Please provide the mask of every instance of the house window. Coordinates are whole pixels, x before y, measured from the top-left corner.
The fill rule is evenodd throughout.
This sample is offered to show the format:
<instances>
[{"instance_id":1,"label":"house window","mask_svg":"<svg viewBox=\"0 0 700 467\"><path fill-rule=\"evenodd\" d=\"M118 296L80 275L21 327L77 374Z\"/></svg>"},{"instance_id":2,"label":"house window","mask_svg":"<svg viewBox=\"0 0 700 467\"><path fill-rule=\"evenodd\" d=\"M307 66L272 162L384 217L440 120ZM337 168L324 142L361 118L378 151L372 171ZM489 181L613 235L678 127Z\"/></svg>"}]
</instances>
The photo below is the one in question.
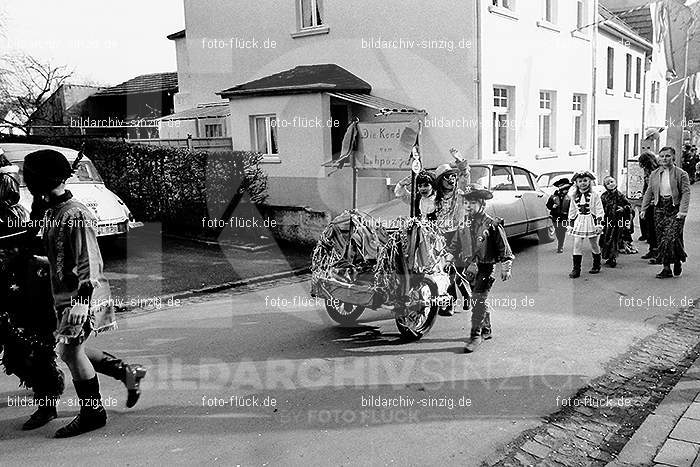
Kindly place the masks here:
<instances>
[{"instance_id":1,"label":"house window","mask_svg":"<svg viewBox=\"0 0 700 467\"><path fill-rule=\"evenodd\" d=\"M577 29L581 29L586 25L585 22L585 17L586 13L585 4L584 0L578 0L577 3Z\"/></svg>"},{"instance_id":2,"label":"house window","mask_svg":"<svg viewBox=\"0 0 700 467\"><path fill-rule=\"evenodd\" d=\"M614 90L614 50L612 47L608 47L607 50L607 89Z\"/></svg>"},{"instance_id":3,"label":"house window","mask_svg":"<svg viewBox=\"0 0 700 467\"><path fill-rule=\"evenodd\" d=\"M624 167L628 167L629 152L630 146L629 148L630 142L630 136L629 134L625 134L623 138L623 157L624 157L623 161Z\"/></svg>"},{"instance_id":4,"label":"house window","mask_svg":"<svg viewBox=\"0 0 700 467\"><path fill-rule=\"evenodd\" d=\"M322 6L321 4L322 0L299 0L299 5L301 24L301 29L315 28L323 25L322 14Z\"/></svg>"},{"instance_id":5,"label":"house window","mask_svg":"<svg viewBox=\"0 0 700 467\"><path fill-rule=\"evenodd\" d=\"M651 102L654 103L659 103L660 101L660 82L656 81L653 81L651 85Z\"/></svg>"},{"instance_id":6,"label":"house window","mask_svg":"<svg viewBox=\"0 0 700 467\"><path fill-rule=\"evenodd\" d=\"M634 135L633 146L633 150L632 148L634 158L637 159L639 155L640 136L637 132Z\"/></svg>"},{"instance_id":7,"label":"house window","mask_svg":"<svg viewBox=\"0 0 700 467\"><path fill-rule=\"evenodd\" d=\"M499 153L507 153L509 141L509 118L510 100L512 92L508 87L494 87L492 127L493 141L493 146L492 150L494 154Z\"/></svg>"},{"instance_id":8,"label":"house window","mask_svg":"<svg viewBox=\"0 0 700 467\"><path fill-rule=\"evenodd\" d=\"M586 135L586 96L582 94L574 94L573 97L572 111L573 119L573 146L578 149L581 149L585 147Z\"/></svg>"},{"instance_id":9,"label":"house window","mask_svg":"<svg viewBox=\"0 0 700 467\"><path fill-rule=\"evenodd\" d=\"M205 137L210 138L219 137L223 137L223 124L204 124L205 133Z\"/></svg>"},{"instance_id":10,"label":"house window","mask_svg":"<svg viewBox=\"0 0 700 467\"><path fill-rule=\"evenodd\" d=\"M632 90L632 58L631 54L626 54L626 89L625 87L626 92L631 92Z\"/></svg>"},{"instance_id":11,"label":"house window","mask_svg":"<svg viewBox=\"0 0 700 467\"><path fill-rule=\"evenodd\" d=\"M252 117L253 122L254 140L255 147L253 149L258 152L267 155L277 155L278 153L276 115L264 115L262 116L256 116Z\"/></svg>"},{"instance_id":12,"label":"house window","mask_svg":"<svg viewBox=\"0 0 700 467\"><path fill-rule=\"evenodd\" d=\"M516 0L492 0L492 6L504 8L511 10L514 10L514 1Z\"/></svg>"},{"instance_id":13,"label":"house window","mask_svg":"<svg viewBox=\"0 0 700 467\"><path fill-rule=\"evenodd\" d=\"M554 91L540 91L539 96L539 149L552 151L554 146L553 141L553 133L552 129L553 123L553 111L554 107L553 102Z\"/></svg>"},{"instance_id":14,"label":"house window","mask_svg":"<svg viewBox=\"0 0 700 467\"><path fill-rule=\"evenodd\" d=\"M637 94L641 94L641 90L642 68L642 59L638 57L636 60L636 78L635 93Z\"/></svg>"},{"instance_id":15,"label":"house window","mask_svg":"<svg viewBox=\"0 0 700 467\"><path fill-rule=\"evenodd\" d=\"M542 19L547 22L554 23L556 19L556 0L542 0L542 5L543 9L542 14Z\"/></svg>"}]
</instances>

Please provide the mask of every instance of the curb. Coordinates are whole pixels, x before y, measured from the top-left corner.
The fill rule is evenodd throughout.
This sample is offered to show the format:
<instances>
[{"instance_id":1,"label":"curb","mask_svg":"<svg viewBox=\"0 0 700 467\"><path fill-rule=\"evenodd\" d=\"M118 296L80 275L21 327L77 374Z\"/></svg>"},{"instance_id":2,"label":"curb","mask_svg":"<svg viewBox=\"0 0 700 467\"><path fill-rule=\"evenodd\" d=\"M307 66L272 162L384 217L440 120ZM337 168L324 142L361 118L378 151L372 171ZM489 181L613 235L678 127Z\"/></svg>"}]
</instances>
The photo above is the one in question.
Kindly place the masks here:
<instances>
[{"instance_id":1,"label":"curb","mask_svg":"<svg viewBox=\"0 0 700 467\"><path fill-rule=\"evenodd\" d=\"M273 273L221 284L170 294L154 297L162 303L167 303L168 300L177 300L186 299L198 296L206 295L258 283L266 282L311 273L309 266L276 273ZM154 308L146 306L132 305L121 307L116 311L119 313L126 313L138 310L151 311L160 311L160 308Z\"/></svg>"},{"instance_id":2,"label":"curb","mask_svg":"<svg viewBox=\"0 0 700 467\"><path fill-rule=\"evenodd\" d=\"M260 251L264 251L273 247L276 243L273 241L263 245L250 247L245 245L236 244L231 242L225 242L211 240L207 240L195 237L191 237L174 234L164 234L164 237L204 244L211 246L223 246L253 253Z\"/></svg>"}]
</instances>

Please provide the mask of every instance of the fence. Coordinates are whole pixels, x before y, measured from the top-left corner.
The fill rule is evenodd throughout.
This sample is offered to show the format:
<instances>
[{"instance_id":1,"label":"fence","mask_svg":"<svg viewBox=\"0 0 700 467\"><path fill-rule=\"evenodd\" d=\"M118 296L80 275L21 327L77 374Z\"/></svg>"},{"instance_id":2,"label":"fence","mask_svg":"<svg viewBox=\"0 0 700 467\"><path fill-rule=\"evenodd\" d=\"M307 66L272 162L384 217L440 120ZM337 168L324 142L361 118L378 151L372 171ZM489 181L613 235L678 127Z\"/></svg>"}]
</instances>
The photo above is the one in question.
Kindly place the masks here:
<instances>
[{"instance_id":1,"label":"fence","mask_svg":"<svg viewBox=\"0 0 700 467\"><path fill-rule=\"evenodd\" d=\"M128 142L141 144L161 146L176 147L213 152L229 151L233 150L232 138L228 137L196 138L187 137L189 138L171 139L129 139Z\"/></svg>"}]
</instances>

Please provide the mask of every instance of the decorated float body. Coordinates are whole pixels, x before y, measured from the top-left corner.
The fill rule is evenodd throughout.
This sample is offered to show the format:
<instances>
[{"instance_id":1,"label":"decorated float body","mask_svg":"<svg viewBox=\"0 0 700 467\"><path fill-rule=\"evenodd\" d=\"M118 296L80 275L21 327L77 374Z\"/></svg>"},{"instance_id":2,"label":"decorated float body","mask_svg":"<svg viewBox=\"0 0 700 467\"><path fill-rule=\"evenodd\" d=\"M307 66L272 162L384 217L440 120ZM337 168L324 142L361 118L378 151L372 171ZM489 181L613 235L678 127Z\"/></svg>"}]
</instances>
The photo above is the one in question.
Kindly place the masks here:
<instances>
[{"instance_id":1,"label":"decorated float body","mask_svg":"<svg viewBox=\"0 0 700 467\"><path fill-rule=\"evenodd\" d=\"M312 295L325 299L327 312L334 321L344 325L354 324L367 308L377 310L383 307L392 307L398 329L405 338L415 340L426 334L433 325L440 307L451 306L447 291L449 276L444 271L446 263L444 259L445 239L434 226L414 218L406 218L388 229L369 215L356 210L344 212L333 220L322 234L312 256Z\"/></svg>"}]
</instances>

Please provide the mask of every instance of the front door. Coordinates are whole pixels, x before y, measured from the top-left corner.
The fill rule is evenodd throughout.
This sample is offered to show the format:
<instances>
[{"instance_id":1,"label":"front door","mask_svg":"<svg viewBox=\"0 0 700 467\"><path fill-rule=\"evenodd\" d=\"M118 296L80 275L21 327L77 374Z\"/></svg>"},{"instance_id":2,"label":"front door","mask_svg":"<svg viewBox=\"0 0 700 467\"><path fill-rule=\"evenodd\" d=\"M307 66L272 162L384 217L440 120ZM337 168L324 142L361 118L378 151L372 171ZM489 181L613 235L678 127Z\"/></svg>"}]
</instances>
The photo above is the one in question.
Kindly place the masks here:
<instances>
[{"instance_id":1,"label":"front door","mask_svg":"<svg viewBox=\"0 0 700 467\"><path fill-rule=\"evenodd\" d=\"M616 178L617 172L616 143L615 122L599 122L597 130L596 173L598 181L602 181L603 177L610 175Z\"/></svg>"}]
</instances>

